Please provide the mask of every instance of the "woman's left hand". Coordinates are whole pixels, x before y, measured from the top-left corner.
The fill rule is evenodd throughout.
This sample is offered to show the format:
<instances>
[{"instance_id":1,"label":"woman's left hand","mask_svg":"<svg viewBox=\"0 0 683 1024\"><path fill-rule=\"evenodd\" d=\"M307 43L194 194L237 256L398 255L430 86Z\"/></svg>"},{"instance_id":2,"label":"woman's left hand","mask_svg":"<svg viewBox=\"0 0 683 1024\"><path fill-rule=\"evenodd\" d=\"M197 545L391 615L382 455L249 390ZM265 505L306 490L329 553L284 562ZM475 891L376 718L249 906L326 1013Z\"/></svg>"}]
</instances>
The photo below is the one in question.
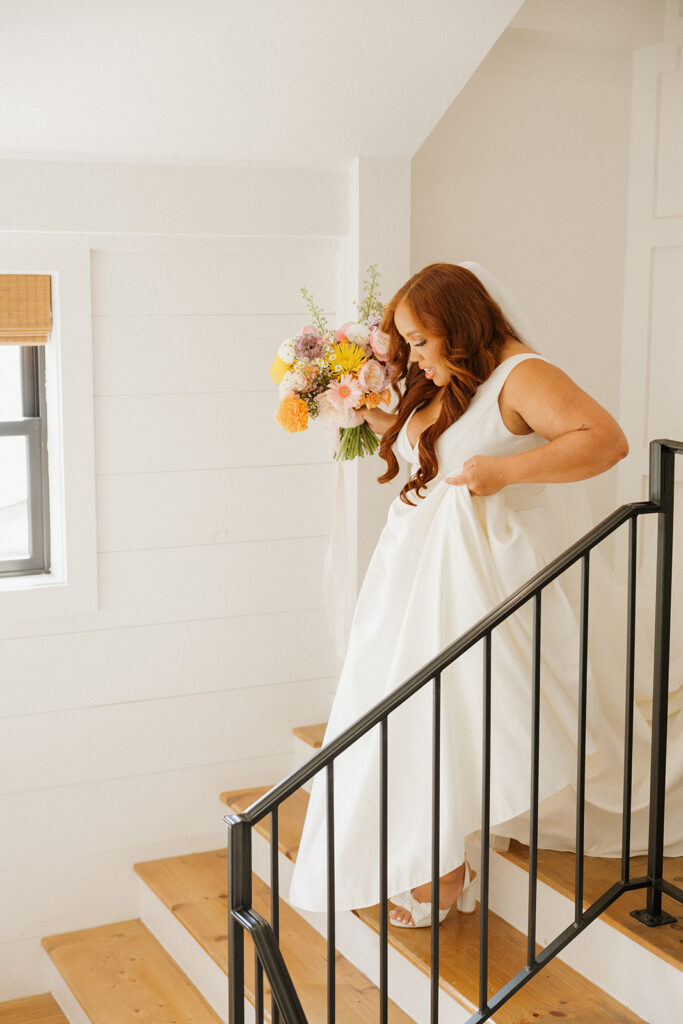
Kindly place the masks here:
<instances>
[{"instance_id":1,"label":"woman's left hand","mask_svg":"<svg viewBox=\"0 0 683 1024\"><path fill-rule=\"evenodd\" d=\"M508 482L505 478L504 469L505 459L491 456L475 455L464 462L461 472L455 476L448 477L444 481L455 486L466 485L470 493L474 495L485 496L494 494L501 490Z\"/></svg>"}]
</instances>

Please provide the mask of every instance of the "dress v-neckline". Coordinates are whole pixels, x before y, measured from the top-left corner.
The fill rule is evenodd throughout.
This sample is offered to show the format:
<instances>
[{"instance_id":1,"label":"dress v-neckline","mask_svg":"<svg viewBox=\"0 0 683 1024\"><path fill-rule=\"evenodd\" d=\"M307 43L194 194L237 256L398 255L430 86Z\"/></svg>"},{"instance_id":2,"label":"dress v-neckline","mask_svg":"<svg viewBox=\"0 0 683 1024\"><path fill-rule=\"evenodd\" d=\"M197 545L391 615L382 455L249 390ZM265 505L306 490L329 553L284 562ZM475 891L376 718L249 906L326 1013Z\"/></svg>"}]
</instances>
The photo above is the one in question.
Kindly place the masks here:
<instances>
[{"instance_id":1,"label":"dress v-neckline","mask_svg":"<svg viewBox=\"0 0 683 1024\"><path fill-rule=\"evenodd\" d=\"M408 426L413 416L419 409L424 407L418 406L410 413L406 421L405 426L405 434L407 442L413 453L418 446L420 437L422 432L418 435L414 444L411 443L408 431Z\"/></svg>"},{"instance_id":2,"label":"dress v-neckline","mask_svg":"<svg viewBox=\"0 0 683 1024\"><path fill-rule=\"evenodd\" d=\"M410 449L414 452L418 446L420 438L424 432L430 426L434 423L426 425L417 437L414 444L411 443L408 434L408 426L414 414L420 410L426 408L426 405L415 407L409 415L405 424L405 429L406 439ZM441 410L439 409L439 415ZM436 420L432 421L436 423Z\"/></svg>"}]
</instances>

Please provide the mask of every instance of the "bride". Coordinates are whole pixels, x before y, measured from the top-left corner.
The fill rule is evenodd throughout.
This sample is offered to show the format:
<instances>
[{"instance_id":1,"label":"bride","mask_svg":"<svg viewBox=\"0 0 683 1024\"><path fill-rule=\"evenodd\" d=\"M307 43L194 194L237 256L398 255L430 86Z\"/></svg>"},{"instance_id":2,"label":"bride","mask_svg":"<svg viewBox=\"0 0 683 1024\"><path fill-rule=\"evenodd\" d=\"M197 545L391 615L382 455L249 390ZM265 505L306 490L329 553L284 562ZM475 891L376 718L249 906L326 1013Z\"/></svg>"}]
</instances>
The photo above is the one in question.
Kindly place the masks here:
<instances>
[{"instance_id":1,"label":"bride","mask_svg":"<svg viewBox=\"0 0 683 1024\"><path fill-rule=\"evenodd\" d=\"M388 465L381 482L394 478L400 469L394 449L411 464L411 476L392 505L356 604L347 653L326 732L327 743L491 610L567 546L553 484L586 479L606 471L628 453L627 439L612 416L568 377L525 343L523 314L496 278L477 264L432 264L413 276L387 305L382 328L389 337L394 386L403 383L395 413L366 409L363 416L381 437L380 453ZM388 890L395 905L390 922L407 928L431 923L431 694L426 686L389 717ZM478 646L455 661L442 675L441 798L440 921L454 903L467 912L475 907L465 843L480 827L481 759L481 652ZM577 609L570 585L561 578L543 591L540 812L542 844L571 849L575 821L568 800L576 774L578 643ZM499 835L524 837L524 816L529 806L531 611L527 605L493 631L491 830ZM379 737L374 729L335 760L336 907L349 909L375 904L379 896ZM587 819L587 852L604 852L617 841L621 796L620 766L613 764L617 740L609 684L596 663L589 670L588 758L601 785ZM290 902L307 910L326 910L325 784L318 776L313 788L290 891ZM647 804L647 758L634 777L634 809ZM636 709L636 744L647 744L649 724Z\"/></svg>"}]
</instances>

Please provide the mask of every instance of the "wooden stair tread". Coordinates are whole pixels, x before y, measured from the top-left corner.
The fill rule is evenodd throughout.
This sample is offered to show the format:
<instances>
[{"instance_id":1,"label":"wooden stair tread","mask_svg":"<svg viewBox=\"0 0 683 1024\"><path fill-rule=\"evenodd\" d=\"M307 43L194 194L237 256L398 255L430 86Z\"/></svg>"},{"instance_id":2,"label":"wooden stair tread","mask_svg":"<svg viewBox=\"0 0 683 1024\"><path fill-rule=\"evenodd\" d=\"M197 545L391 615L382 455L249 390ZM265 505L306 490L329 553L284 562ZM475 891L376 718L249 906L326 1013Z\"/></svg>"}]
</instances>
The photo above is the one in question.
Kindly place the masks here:
<instances>
[{"instance_id":1,"label":"wooden stair tread","mask_svg":"<svg viewBox=\"0 0 683 1024\"><path fill-rule=\"evenodd\" d=\"M41 995L12 1000L0 1003L0 1024L69 1024L68 1020L52 995L48 993Z\"/></svg>"},{"instance_id":2,"label":"wooden stair tread","mask_svg":"<svg viewBox=\"0 0 683 1024\"><path fill-rule=\"evenodd\" d=\"M681 969L683 965L683 912L680 905L669 897L663 896L663 908L680 920L675 924L652 929L645 927L630 916L630 911L645 906L645 893L641 890L624 894L601 915L602 920L668 963ZM279 849L290 861L295 861L310 795L301 788L281 806L278 822ZM575 854L548 850L538 850L538 879L573 901ZM619 858L584 857L584 906L588 906L620 877L621 863ZM220 797L235 811L240 813L270 790L263 787L225 793ZM683 882L683 857L665 858L664 875L666 879L680 886ZM508 851L502 854L524 870L528 870L528 848L513 840ZM641 856L631 858L631 875L637 877L646 874L647 857ZM257 832L269 839L269 819L263 819L256 827Z\"/></svg>"},{"instance_id":3,"label":"wooden stair tread","mask_svg":"<svg viewBox=\"0 0 683 1024\"><path fill-rule=\"evenodd\" d=\"M321 748L327 726L326 722L313 725L298 727L293 729L293 734L310 746L315 749Z\"/></svg>"},{"instance_id":4,"label":"wooden stair tread","mask_svg":"<svg viewBox=\"0 0 683 1024\"><path fill-rule=\"evenodd\" d=\"M531 1021L550 1021L559 1017L569 1024L644 1024L641 1018L561 961L556 958L494 1014L496 1024L524 1024ZM479 987L479 960L480 906L478 902L475 914L464 915L452 910L440 927L440 987L471 1012L476 1012ZM497 915L489 912L489 978L488 991L491 996L526 965L526 937ZM431 959L431 937L429 929L394 929L389 927L389 942L420 970L429 976ZM379 934L379 906L355 911L359 918Z\"/></svg>"},{"instance_id":5,"label":"wooden stair tread","mask_svg":"<svg viewBox=\"0 0 683 1024\"><path fill-rule=\"evenodd\" d=\"M645 907L646 897L644 890L635 890L624 894L601 915L602 919L640 945L667 962L679 968L683 968L683 912L678 902L665 895L662 900L663 909L680 919L676 924L653 928L645 927L629 915L631 911ZM575 853L548 850L538 850L538 879L569 899L574 901ZM588 857L584 857L584 908L588 906L621 877L621 860L617 858ZM664 878L680 887L683 882L683 857L664 859ZM502 855L524 870L528 870L528 847L512 840L508 851ZM647 875L647 856L631 857L630 869L632 878Z\"/></svg>"},{"instance_id":6,"label":"wooden stair tread","mask_svg":"<svg viewBox=\"0 0 683 1024\"><path fill-rule=\"evenodd\" d=\"M642 1024L641 1019L556 957L540 974L514 996L495 1014L496 1024L521 1024L528 1021L554 1020L560 1013L565 1021L577 1024ZM465 915L452 911L440 928L440 986L473 1013L478 996L480 914L478 903L475 914ZM492 911L489 917L489 990L493 994L526 964L526 937ZM291 861L295 860L309 794L300 790L280 807L278 831L287 833L287 841L279 844L281 850ZM429 929L409 930L389 927L389 943L423 972L429 974L431 954ZM241 812L266 792L268 788L222 794L224 799L235 812ZM375 931L379 933L379 907L355 910L356 915ZM288 822L289 804L296 797L296 818ZM263 836L270 836L266 820L255 827Z\"/></svg>"},{"instance_id":7,"label":"wooden stair tread","mask_svg":"<svg viewBox=\"0 0 683 1024\"><path fill-rule=\"evenodd\" d=\"M227 856L224 849L136 864L135 871L227 975L228 970L227 925ZM282 900L280 906L281 949L309 1021L324 1023L327 1018L326 993L327 954L325 940ZM354 1024L378 1019L379 992L374 985L341 955L336 955L337 982L336 995L338 1020ZM270 919L270 888L253 874L253 907L266 919ZM245 954L245 987L248 998L253 1002L254 988L252 943L247 935ZM392 1003L389 1016L392 1024L412 1024L411 1019ZM269 987L264 977L264 990L269 993Z\"/></svg>"},{"instance_id":8,"label":"wooden stair tread","mask_svg":"<svg viewBox=\"0 0 683 1024\"><path fill-rule=\"evenodd\" d=\"M219 1024L220 1019L198 991L140 920L131 920L44 938L42 943L88 1017L95 1024L128 1024L136 1019L151 1024Z\"/></svg>"}]
</instances>

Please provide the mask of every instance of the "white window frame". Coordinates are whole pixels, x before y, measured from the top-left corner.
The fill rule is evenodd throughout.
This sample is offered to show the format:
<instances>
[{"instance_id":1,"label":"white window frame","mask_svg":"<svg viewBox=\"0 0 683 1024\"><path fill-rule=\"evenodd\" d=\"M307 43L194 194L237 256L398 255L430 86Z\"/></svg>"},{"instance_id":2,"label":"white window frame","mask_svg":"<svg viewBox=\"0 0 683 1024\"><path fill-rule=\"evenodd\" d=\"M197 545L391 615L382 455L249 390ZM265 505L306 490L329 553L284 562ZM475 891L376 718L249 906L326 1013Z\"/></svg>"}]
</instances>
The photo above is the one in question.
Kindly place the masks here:
<instances>
[{"instance_id":1,"label":"white window frame","mask_svg":"<svg viewBox=\"0 0 683 1024\"><path fill-rule=\"evenodd\" d=\"M0 232L0 274L51 274L53 327L45 352L51 563L50 572L0 578L0 637L42 632L49 625L43 620L95 613L98 609L98 586L94 439L90 247L83 237L57 240L51 235L32 235L30 241L11 232Z\"/></svg>"},{"instance_id":2,"label":"white window frame","mask_svg":"<svg viewBox=\"0 0 683 1024\"><path fill-rule=\"evenodd\" d=\"M26 521L28 537L28 551L11 553L0 559L0 576L44 573L49 571L50 559L49 540L49 484L47 475L46 424L44 345L22 345L16 344L19 355L17 381L21 395L22 414L4 420L0 410L0 439L19 438L24 440L25 464L27 470Z\"/></svg>"}]
</instances>

